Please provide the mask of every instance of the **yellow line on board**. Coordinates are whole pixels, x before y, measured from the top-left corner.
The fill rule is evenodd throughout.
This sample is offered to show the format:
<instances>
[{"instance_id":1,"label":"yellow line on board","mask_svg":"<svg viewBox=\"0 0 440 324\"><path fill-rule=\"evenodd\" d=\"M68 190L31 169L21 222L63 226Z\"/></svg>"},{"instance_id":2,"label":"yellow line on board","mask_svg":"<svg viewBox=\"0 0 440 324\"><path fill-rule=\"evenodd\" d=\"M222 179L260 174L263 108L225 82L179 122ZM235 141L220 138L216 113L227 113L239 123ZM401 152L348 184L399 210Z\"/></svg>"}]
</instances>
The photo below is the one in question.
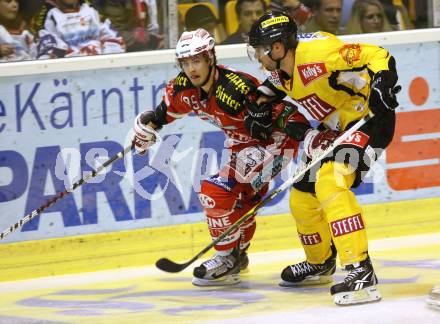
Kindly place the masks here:
<instances>
[{"instance_id":1,"label":"yellow line on board","mask_svg":"<svg viewBox=\"0 0 440 324\"><path fill-rule=\"evenodd\" d=\"M159 258L165 256L177 261L186 261L196 254L211 241L204 221L203 223L188 224L97 234L6 244L0 244L0 281L6 281L56 275L152 264ZM369 239L376 239L436 232L440 232L440 198L432 198L362 206L365 212ZM288 214L257 217L257 230L251 246L251 252L257 252L295 248L300 247L293 218Z\"/></svg>"}]
</instances>

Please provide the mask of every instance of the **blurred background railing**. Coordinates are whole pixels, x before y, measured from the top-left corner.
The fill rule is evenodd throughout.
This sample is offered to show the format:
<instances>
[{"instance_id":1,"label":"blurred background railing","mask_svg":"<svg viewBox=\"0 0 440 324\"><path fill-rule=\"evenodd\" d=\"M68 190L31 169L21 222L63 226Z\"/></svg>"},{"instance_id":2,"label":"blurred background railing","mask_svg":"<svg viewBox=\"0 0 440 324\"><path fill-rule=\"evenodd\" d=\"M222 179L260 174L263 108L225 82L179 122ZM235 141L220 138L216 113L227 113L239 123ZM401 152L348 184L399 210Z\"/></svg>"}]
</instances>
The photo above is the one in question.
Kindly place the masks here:
<instances>
[{"instance_id":1,"label":"blurred background railing","mask_svg":"<svg viewBox=\"0 0 440 324\"><path fill-rule=\"evenodd\" d=\"M245 43L251 26L267 9L283 10L294 18L299 26L301 32L325 31L340 35L371 33L440 27L440 0L251 0L213 0L209 1L155 0L0 0L0 62L4 62L39 59L45 59L145 51L173 48L183 30L193 30L200 27L207 29L214 35L218 44L228 44Z\"/></svg>"}]
</instances>

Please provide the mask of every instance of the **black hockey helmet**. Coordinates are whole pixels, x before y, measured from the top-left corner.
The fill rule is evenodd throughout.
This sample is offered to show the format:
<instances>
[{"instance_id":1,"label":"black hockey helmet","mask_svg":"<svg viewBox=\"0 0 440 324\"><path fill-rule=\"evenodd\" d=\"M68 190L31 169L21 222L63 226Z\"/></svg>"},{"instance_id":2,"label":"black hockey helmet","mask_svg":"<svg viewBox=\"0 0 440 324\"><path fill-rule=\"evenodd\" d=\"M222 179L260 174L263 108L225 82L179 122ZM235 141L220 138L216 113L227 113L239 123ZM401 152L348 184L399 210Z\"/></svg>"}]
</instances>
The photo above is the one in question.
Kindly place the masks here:
<instances>
[{"instance_id":1,"label":"black hockey helmet","mask_svg":"<svg viewBox=\"0 0 440 324\"><path fill-rule=\"evenodd\" d=\"M253 24L249 33L249 45L253 47L262 46L271 46L274 42L279 41L283 42L287 48L295 48L297 43L297 26L293 19L288 14L281 11L268 11Z\"/></svg>"}]
</instances>

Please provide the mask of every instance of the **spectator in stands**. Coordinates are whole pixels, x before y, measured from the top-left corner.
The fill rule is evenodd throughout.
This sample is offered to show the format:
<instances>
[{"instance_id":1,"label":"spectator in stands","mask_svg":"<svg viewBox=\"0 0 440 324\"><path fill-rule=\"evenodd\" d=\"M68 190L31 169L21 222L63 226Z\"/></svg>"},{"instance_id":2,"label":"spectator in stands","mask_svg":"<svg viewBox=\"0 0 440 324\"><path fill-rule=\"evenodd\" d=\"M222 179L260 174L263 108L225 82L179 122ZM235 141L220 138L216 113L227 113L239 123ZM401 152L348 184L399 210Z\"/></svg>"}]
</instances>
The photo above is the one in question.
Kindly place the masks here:
<instances>
[{"instance_id":1,"label":"spectator in stands","mask_svg":"<svg viewBox=\"0 0 440 324\"><path fill-rule=\"evenodd\" d=\"M0 62L15 61L26 60L35 58L36 48L33 35L26 29L25 21L21 18L19 11L19 4L18 0L0 0Z\"/></svg>"},{"instance_id":2,"label":"spectator in stands","mask_svg":"<svg viewBox=\"0 0 440 324\"><path fill-rule=\"evenodd\" d=\"M260 18L266 10L266 4L264 0L238 0L236 3L235 9L239 26L237 31L226 38L222 43L223 44L247 43L248 39L248 34L251 28L252 24Z\"/></svg>"},{"instance_id":3,"label":"spectator in stands","mask_svg":"<svg viewBox=\"0 0 440 324\"><path fill-rule=\"evenodd\" d=\"M95 55L100 54L120 53L125 52L125 44L122 37L118 36L116 31L111 29L109 20L101 22L98 11L91 7L83 1L79 0L47 0L47 2L54 7L48 11L44 21L44 29L39 31L38 58L48 58Z\"/></svg>"},{"instance_id":4,"label":"spectator in stands","mask_svg":"<svg viewBox=\"0 0 440 324\"><path fill-rule=\"evenodd\" d=\"M394 31L395 30L399 30L412 29L413 26L409 18L408 12L406 7L402 2L402 0L380 0L384 8L387 17Z\"/></svg>"},{"instance_id":5,"label":"spectator in stands","mask_svg":"<svg viewBox=\"0 0 440 324\"><path fill-rule=\"evenodd\" d=\"M212 35L214 35L216 40L216 44L219 44L224 38L224 28L219 20L215 17L213 12L206 6L202 4L199 4L192 7L186 12L185 17L185 27L187 31L193 31L199 28L202 28L206 30ZM216 30L220 30L220 32L216 32Z\"/></svg>"},{"instance_id":6,"label":"spectator in stands","mask_svg":"<svg viewBox=\"0 0 440 324\"><path fill-rule=\"evenodd\" d=\"M428 20L429 20L428 16L431 15L430 11L428 8L431 4L426 1L407 0L406 2L406 6L408 9L409 15L413 24L414 28L423 28L432 27L434 26L428 24Z\"/></svg>"},{"instance_id":7,"label":"spectator in stands","mask_svg":"<svg viewBox=\"0 0 440 324\"><path fill-rule=\"evenodd\" d=\"M31 22L31 21L38 12L43 5L45 1L43 0L34 0L30 1L28 0L19 0L20 7L20 11L23 18L27 23Z\"/></svg>"},{"instance_id":8,"label":"spectator in stands","mask_svg":"<svg viewBox=\"0 0 440 324\"><path fill-rule=\"evenodd\" d=\"M378 0L357 0L353 5L352 10L346 29L346 34L351 34L374 33L379 32L392 31L391 25L389 24L388 20L385 15L384 10L381 4Z\"/></svg>"},{"instance_id":9,"label":"spectator in stands","mask_svg":"<svg viewBox=\"0 0 440 324\"><path fill-rule=\"evenodd\" d=\"M39 31L44 28L44 25L47 14L48 11L54 7L53 1L45 0L39 0L37 1L31 3L33 4L26 3L25 7L28 12L26 15L26 19L28 20L29 24L29 28L33 35L38 36Z\"/></svg>"},{"instance_id":10,"label":"spectator in stands","mask_svg":"<svg viewBox=\"0 0 440 324\"><path fill-rule=\"evenodd\" d=\"M313 16L305 26L304 32L311 32L320 31L329 32L333 34L340 34L340 26L342 14L342 0L316 0L314 1L307 1L309 7L312 10Z\"/></svg>"},{"instance_id":11,"label":"spectator in stands","mask_svg":"<svg viewBox=\"0 0 440 324\"><path fill-rule=\"evenodd\" d=\"M272 0L269 7L273 10L282 11L286 12L296 23L300 31L303 31L304 25L308 22L312 15L311 10L303 3L297 0Z\"/></svg>"},{"instance_id":12,"label":"spectator in stands","mask_svg":"<svg viewBox=\"0 0 440 324\"><path fill-rule=\"evenodd\" d=\"M355 0L343 0L342 12L341 17L341 28L343 28L345 32L345 29L345 28L350 17L353 4L354 4Z\"/></svg>"},{"instance_id":13,"label":"spectator in stands","mask_svg":"<svg viewBox=\"0 0 440 324\"><path fill-rule=\"evenodd\" d=\"M164 47L164 36L159 33L159 29L157 21L157 7L155 2L149 1L149 5L141 0L106 0L101 4L95 5L103 16L111 21L111 27L117 30L125 41L128 52L148 50L159 49Z\"/></svg>"},{"instance_id":14,"label":"spectator in stands","mask_svg":"<svg viewBox=\"0 0 440 324\"><path fill-rule=\"evenodd\" d=\"M178 35L181 35L185 30L185 25L183 16L180 11L177 11L178 17Z\"/></svg>"}]
</instances>

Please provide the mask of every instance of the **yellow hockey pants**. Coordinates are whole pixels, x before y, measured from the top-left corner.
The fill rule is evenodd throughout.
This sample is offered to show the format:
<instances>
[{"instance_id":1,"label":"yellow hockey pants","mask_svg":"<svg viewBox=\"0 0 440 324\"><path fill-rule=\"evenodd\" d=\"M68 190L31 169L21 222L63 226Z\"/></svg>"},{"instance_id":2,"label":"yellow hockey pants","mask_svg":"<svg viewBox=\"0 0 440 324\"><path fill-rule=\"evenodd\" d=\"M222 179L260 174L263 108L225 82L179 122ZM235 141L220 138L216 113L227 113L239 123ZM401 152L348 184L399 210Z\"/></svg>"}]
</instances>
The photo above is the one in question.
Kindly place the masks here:
<instances>
[{"instance_id":1,"label":"yellow hockey pants","mask_svg":"<svg viewBox=\"0 0 440 324\"><path fill-rule=\"evenodd\" d=\"M315 189L316 194L301 192L293 187L290 198L290 208L297 225L298 234L305 251L308 263L317 264L322 263L331 256L330 244L333 239L342 265L354 263L366 259L368 246L364 220L361 208L354 194L350 189L355 179L356 174L350 166L340 163L330 161L323 164L317 174Z\"/></svg>"}]
</instances>

